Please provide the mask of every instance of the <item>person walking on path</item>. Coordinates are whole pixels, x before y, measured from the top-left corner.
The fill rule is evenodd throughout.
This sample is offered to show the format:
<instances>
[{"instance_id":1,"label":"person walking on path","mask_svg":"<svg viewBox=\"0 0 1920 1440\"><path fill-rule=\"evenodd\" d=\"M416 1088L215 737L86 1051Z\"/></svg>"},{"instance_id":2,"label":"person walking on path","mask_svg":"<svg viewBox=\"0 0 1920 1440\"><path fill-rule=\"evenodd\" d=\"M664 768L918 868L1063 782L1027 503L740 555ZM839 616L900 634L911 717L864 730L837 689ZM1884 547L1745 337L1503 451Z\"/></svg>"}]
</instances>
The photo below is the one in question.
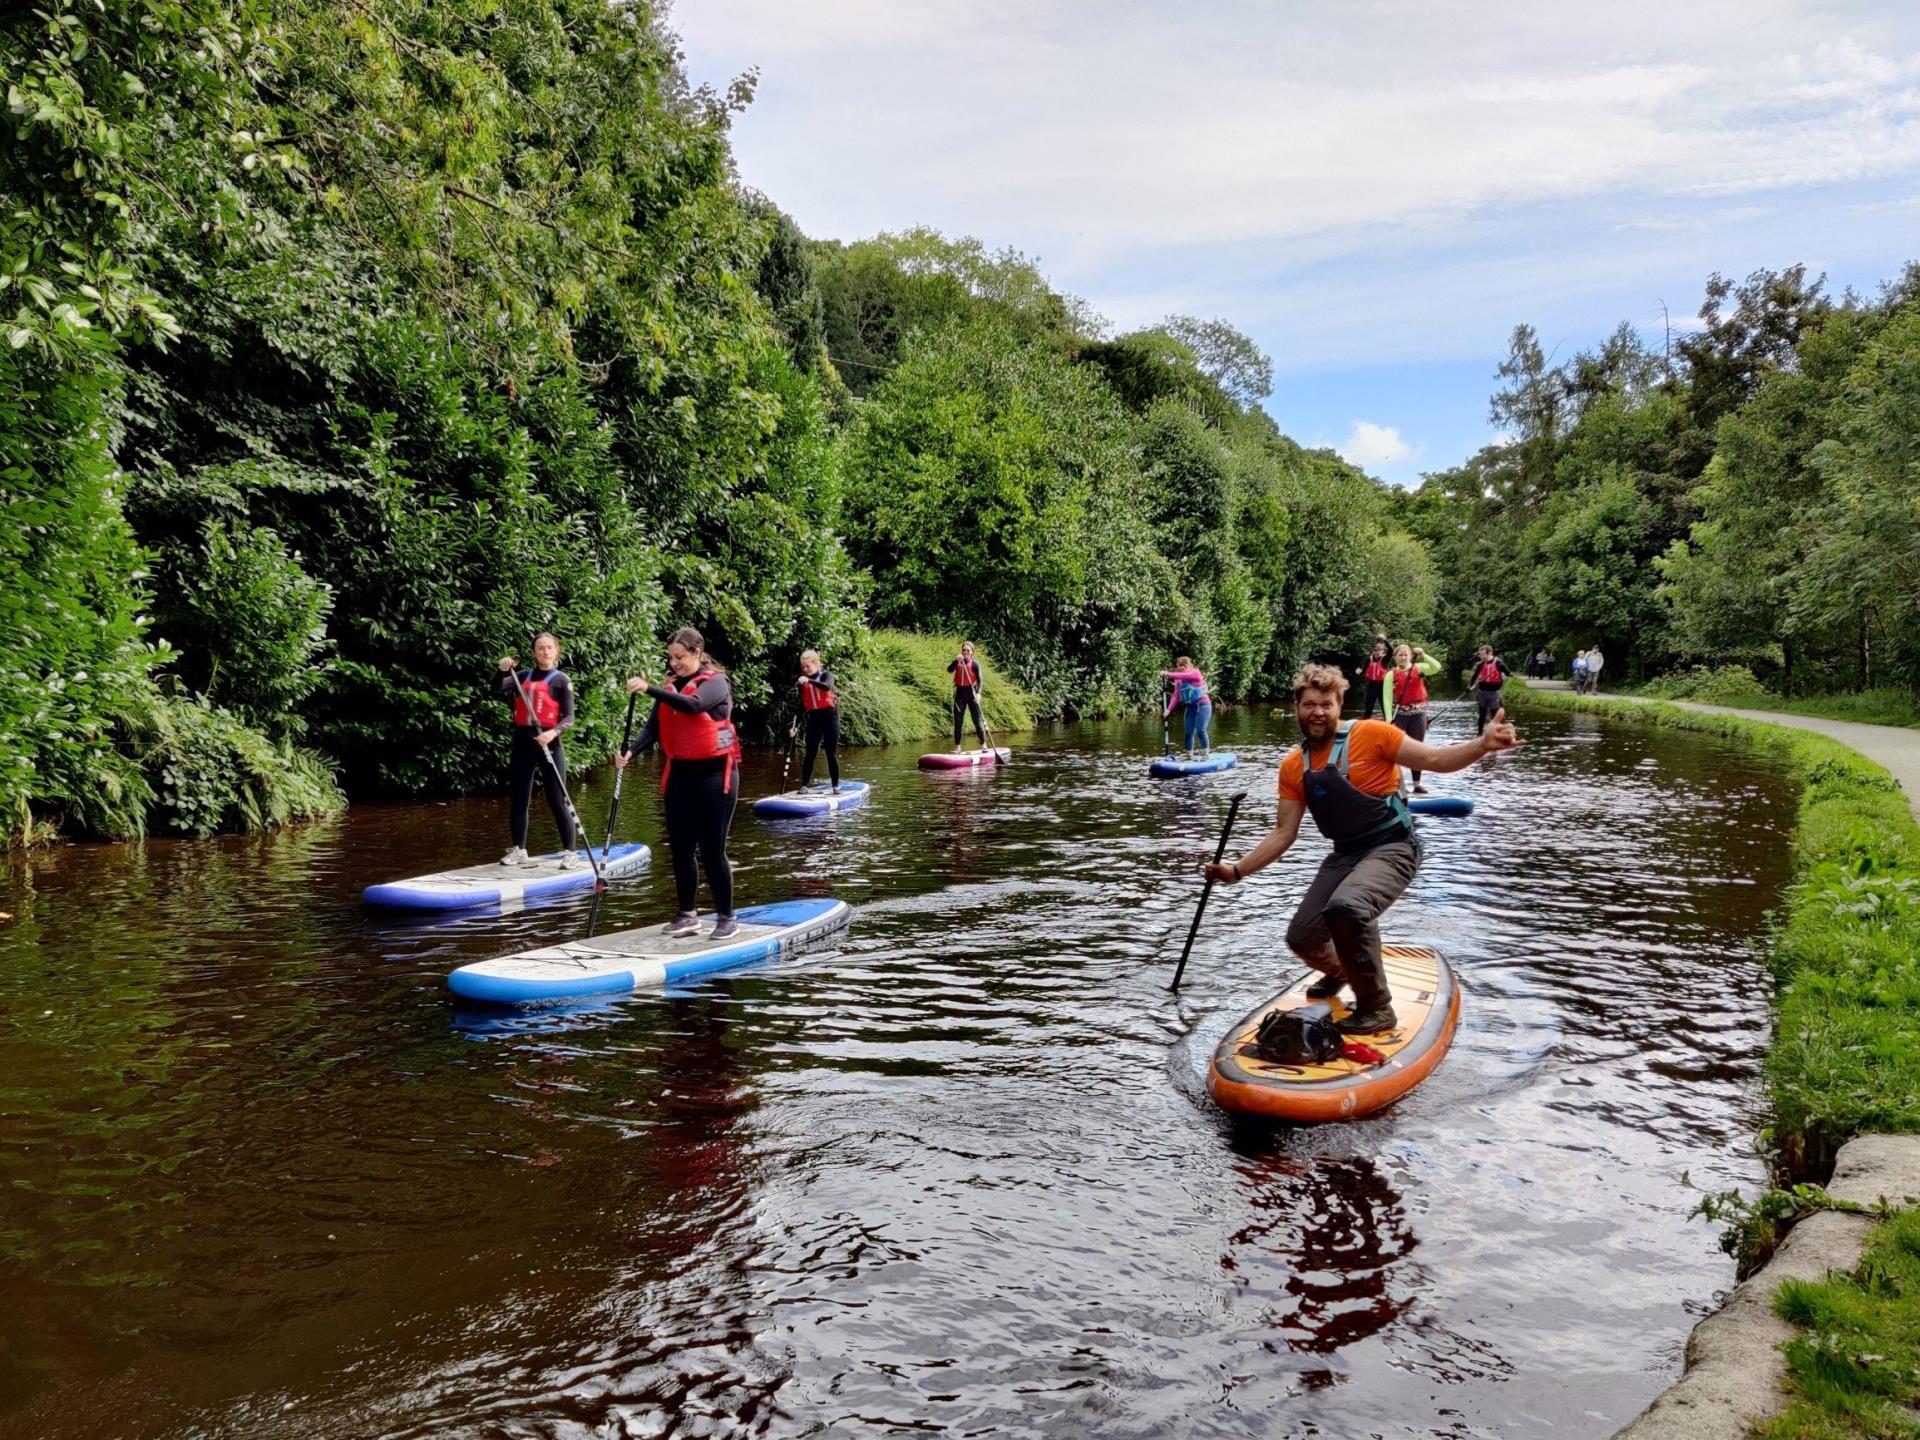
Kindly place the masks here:
<instances>
[{"instance_id":1,"label":"person walking on path","mask_svg":"<svg viewBox=\"0 0 1920 1440\"><path fill-rule=\"evenodd\" d=\"M1213 708L1204 675L1187 656L1178 656L1173 669L1160 672L1161 677L1173 683L1166 702L1169 715L1177 707L1183 714L1185 750L1189 756L1195 752L1197 740L1202 753L1210 753L1210 724Z\"/></svg>"},{"instance_id":2,"label":"person walking on path","mask_svg":"<svg viewBox=\"0 0 1920 1440\"><path fill-rule=\"evenodd\" d=\"M1573 689L1576 694L1584 694L1586 690L1587 668L1587 652L1583 649L1575 653L1571 663L1571 674Z\"/></svg>"},{"instance_id":3,"label":"person walking on path","mask_svg":"<svg viewBox=\"0 0 1920 1440\"><path fill-rule=\"evenodd\" d=\"M1482 645L1479 650L1474 675L1477 710L1477 733L1484 731L1494 712L1500 708L1502 689L1509 673L1506 666L1490 645Z\"/></svg>"},{"instance_id":4,"label":"person walking on path","mask_svg":"<svg viewBox=\"0 0 1920 1440\"><path fill-rule=\"evenodd\" d=\"M1363 696L1363 718L1372 718L1377 707L1383 719L1388 713L1384 690L1389 666L1387 643L1384 636L1377 638L1363 670L1364 689Z\"/></svg>"},{"instance_id":5,"label":"person walking on path","mask_svg":"<svg viewBox=\"0 0 1920 1440\"><path fill-rule=\"evenodd\" d=\"M1587 652L1587 694L1597 693L1605 658L1599 645L1595 644Z\"/></svg>"},{"instance_id":6,"label":"person walking on path","mask_svg":"<svg viewBox=\"0 0 1920 1440\"><path fill-rule=\"evenodd\" d=\"M947 665L954 685L952 705L953 752L961 753L964 719L970 712L981 750L987 747L980 696L983 688L983 677L972 642L964 641L957 656Z\"/></svg>"},{"instance_id":7,"label":"person walking on path","mask_svg":"<svg viewBox=\"0 0 1920 1440\"><path fill-rule=\"evenodd\" d=\"M799 788L804 791L810 783L817 755L824 749L831 791L839 791L840 773L837 752L840 737L839 716L834 678L825 668L817 651L809 650L802 653L799 692L805 719L805 749Z\"/></svg>"},{"instance_id":8,"label":"person walking on path","mask_svg":"<svg viewBox=\"0 0 1920 1440\"><path fill-rule=\"evenodd\" d=\"M1427 733L1429 694L1426 681L1442 669L1439 661L1425 655L1421 648L1402 644L1396 647L1391 682L1390 721L1411 739L1424 742ZM1410 766L1413 794L1425 794L1422 769Z\"/></svg>"},{"instance_id":9,"label":"person walking on path","mask_svg":"<svg viewBox=\"0 0 1920 1440\"><path fill-rule=\"evenodd\" d=\"M544 631L533 640L534 668L518 674L516 657L506 655L498 661L497 691L513 703L513 730L510 757L510 847L499 863L516 867L529 862L527 842L532 794L536 776L543 782L547 802L560 833L562 854L558 868L572 870L584 863L575 849L577 840L564 788L565 758L562 737L575 721L575 698L569 678L556 668L561 648L555 635ZM541 755L543 747L553 759L550 767Z\"/></svg>"},{"instance_id":10,"label":"person walking on path","mask_svg":"<svg viewBox=\"0 0 1920 1440\"><path fill-rule=\"evenodd\" d=\"M627 680L628 693L646 693L656 703L640 734L614 757L621 769L658 742L667 757L661 782L676 889L677 913L664 932L671 937L698 935L697 892L700 870L704 870L717 915L711 938L724 939L736 933L733 878L725 847L737 802L738 741L731 723L731 683L706 654L700 631L684 627L673 634L666 651L669 674L664 684L655 684L643 674Z\"/></svg>"},{"instance_id":11,"label":"person walking on path","mask_svg":"<svg viewBox=\"0 0 1920 1440\"><path fill-rule=\"evenodd\" d=\"M1482 757L1523 744L1502 709L1475 740L1437 750L1380 721L1362 719L1343 726L1339 716L1349 681L1334 666L1308 665L1294 677L1293 695L1303 742L1283 759L1278 780L1279 814L1271 832L1235 862L1205 864L1203 874L1211 880L1235 885L1279 859L1296 841L1306 813L1332 844L1286 930L1286 945L1321 976L1306 992L1310 999L1329 999L1351 986L1355 1005L1338 1029L1347 1034L1376 1034L1398 1025L1381 951L1380 917L1411 883L1421 858L1413 821L1400 794L1400 764L1447 773L1462 770Z\"/></svg>"}]
</instances>

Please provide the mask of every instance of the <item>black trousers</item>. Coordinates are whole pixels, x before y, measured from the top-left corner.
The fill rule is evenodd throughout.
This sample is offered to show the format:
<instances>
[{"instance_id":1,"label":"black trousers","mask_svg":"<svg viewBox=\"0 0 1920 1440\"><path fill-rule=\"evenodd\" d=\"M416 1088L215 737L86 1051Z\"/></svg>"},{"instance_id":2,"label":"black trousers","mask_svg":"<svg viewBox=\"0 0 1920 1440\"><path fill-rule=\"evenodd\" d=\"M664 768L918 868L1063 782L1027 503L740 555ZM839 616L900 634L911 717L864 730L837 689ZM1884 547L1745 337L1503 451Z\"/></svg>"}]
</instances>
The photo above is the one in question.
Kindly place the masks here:
<instances>
[{"instance_id":1,"label":"black trousers","mask_svg":"<svg viewBox=\"0 0 1920 1440\"><path fill-rule=\"evenodd\" d=\"M511 750L510 792L511 798L510 829L512 846L526 848L531 801L536 778L544 784L547 801L559 831L563 850L575 848L576 837L562 784L565 772L565 758L561 740L557 737L549 748L559 774L547 765L529 727L516 727Z\"/></svg>"},{"instance_id":2,"label":"black trousers","mask_svg":"<svg viewBox=\"0 0 1920 1440\"><path fill-rule=\"evenodd\" d=\"M1481 687L1476 689L1477 715L1477 734L1483 731L1503 704L1503 691Z\"/></svg>"},{"instance_id":3,"label":"black trousers","mask_svg":"<svg viewBox=\"0 0 1920 1440\"><path fill-rule=\"evenodd\" d=\"M955 752L961 748L965 717L970 711L978 740L983 747L987 744L982 713L977 691L972 688L955 688L953 702L953 739Z\"/></svg>"},{"instance_id":4,"label":"black trousers","mask_svg":"<svg viewBox=\"0 0 1920 1440\"><path fill-rule=\"evenodd\" d=\"M699 872L704 869L717 915L730 917L734 909L733 880L725 848L738 795L727 790L725 759L689 761L677 759L671 763L665 796L665 815L679 913L696 912Z\"/></svg>"},{"instance_id":5,"label":"black trousers","mask_svg":"<svg viewBox=\"0 0 1920 1440\"><path fill-rule=\"evenodd\" d=\"M800 782L802 789L810 783L816 759L823 747L831 783L838 785L840 777L837 753L839 741L839 715L837 706L805 711L805 749Z\"/></svg>"},{"instance_id":6,"label":"black trousers","mask_svg":"<svg viewBox=\"0 0 1920 1440\"><path fill-rule=\"evenodd\" d=\"M1424 711L1404 711L1396 712L1393 723L1411 739L1422 742L1426 737L1428 725L1428 714ZM1411 777L1414 784L1420 784L1424 773L1416 769L1411 771Z\"/></svg>"},{"instance_id":7,"label":"black trousers","mask_svg":"<svg viewBox=\"0 0 1920 1440\"><path fill-rule=\"evenodd\" d=\"M1377 709L1385 716L1384 696L1384 681L1365 680L1363 719L1372 717Z\"/></svg>"}]
</instances>

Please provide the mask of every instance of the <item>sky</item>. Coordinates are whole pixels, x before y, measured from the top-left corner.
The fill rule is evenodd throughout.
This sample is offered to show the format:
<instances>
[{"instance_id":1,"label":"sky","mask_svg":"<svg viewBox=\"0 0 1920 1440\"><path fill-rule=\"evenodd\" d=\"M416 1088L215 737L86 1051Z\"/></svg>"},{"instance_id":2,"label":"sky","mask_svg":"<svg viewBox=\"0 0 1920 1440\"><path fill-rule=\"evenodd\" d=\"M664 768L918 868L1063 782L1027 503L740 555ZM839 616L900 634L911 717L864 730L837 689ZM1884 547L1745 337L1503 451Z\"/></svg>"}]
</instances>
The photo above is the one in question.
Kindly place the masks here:
<instances>
[{"instance_id":1,"label":"sky","mask_svg":"<svg viewBox=\"0 0 1920 1440\"><path fill-rule=\"evenodd\" d=\"M922 224L1028 254L1058 288L1087 299L1123 332L1177 313L1228 319L1274 358L1275 390L1266 405L1287 433L1308 446L1327 445L1396 485L1457 463L1496 437L1486 407L1513 326L1531 322L1556 360L1595 345L1624 320L1657 344L1695 324L1706 278L1804 262L1834 288L1871 292L1920 255L1920 0L1616 0L1582 5L1496 0L860 0L678 0L671 17L693 80L718 87L754 69L758 92L733 131L739 173L817 237L847 240Z\"/></svg>"}]
</instances>

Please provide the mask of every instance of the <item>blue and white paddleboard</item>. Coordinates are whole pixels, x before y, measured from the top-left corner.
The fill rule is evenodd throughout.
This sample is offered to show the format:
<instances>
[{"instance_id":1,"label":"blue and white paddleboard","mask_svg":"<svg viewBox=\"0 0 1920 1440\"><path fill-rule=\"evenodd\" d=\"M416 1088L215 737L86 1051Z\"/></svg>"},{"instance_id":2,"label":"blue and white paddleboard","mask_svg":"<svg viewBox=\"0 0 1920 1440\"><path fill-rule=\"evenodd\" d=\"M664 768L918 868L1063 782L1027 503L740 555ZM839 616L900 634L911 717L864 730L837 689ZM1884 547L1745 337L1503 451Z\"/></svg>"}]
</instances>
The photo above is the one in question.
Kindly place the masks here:
<instances>
[{"instance_id":1,"label":"blue and white paddleboard","mask_svg":"<svg viewBox=\"0 0 1920 1440\"><path fill-rule=\"evenodd\" d=\"M1238 764L1237 754L1229 752L1220 752L1203 759L1190 759L1170 755L1155 759L1149 766L1149 774L1154 777L1165 778L1211 773L1233 768Z\"/></svg>"},{"instance_id":2,"label":"blue and white paddleboard","mask_svg":"<svg viewBox=\"0 0 1920 1440\"><path fill-rule=\"evenodd\" d=\"M1409 798L1407 802L1409 811L1417 815L1464 817L1473 813L1476 804L1472 799L1456 796L1419 796Z\"/></svg>"},{"instance_id":3,"label":"blue and white paddleboard","mask_svg":"<svg viewBox=\"0 0 1920 1440\"><path fill-rule=\"evenodd\" d=\"M368 886L362 898L369 905L406 909L440 911L515 904L526 899L593 887L594 875L583 854L577 869L563 870L558 866L564 851L532 857L520 865L483 864ZM648 864L651 852L644 843L625 843L594 851L603 872L609 879L631 874Z\"/></svg>"},{"instance_id":4,"label":"blue and white paddleboard","mask_svg":"<svg viewBox=\"0 0 1920 1440\"><path fill-rule=\"evenodd\" d=\"M849 924L851 908L834 898L812 898L751 907L737 911L738 932L721 942L710 938L711 925L689 937L669 938L661 924L533 950L460 967L449 975L449 989L463 999L513 1005L659 987L791 952Z\"/></svg>"},{"instance_id":5,"label":"blue and white paddleboard","mask_svg":"<svg viewBox=\"0 0 1920 1440\"><path fill-rule=\"evenodd\" d=\"M842 781L837 791L831 790L825 782L817 782L803 790L760 798L753 803L754 813L775 818L791 818L817 816L860 806L870 798L870 787L867 782L856 780Z\"/></svg>"}]
</instances>

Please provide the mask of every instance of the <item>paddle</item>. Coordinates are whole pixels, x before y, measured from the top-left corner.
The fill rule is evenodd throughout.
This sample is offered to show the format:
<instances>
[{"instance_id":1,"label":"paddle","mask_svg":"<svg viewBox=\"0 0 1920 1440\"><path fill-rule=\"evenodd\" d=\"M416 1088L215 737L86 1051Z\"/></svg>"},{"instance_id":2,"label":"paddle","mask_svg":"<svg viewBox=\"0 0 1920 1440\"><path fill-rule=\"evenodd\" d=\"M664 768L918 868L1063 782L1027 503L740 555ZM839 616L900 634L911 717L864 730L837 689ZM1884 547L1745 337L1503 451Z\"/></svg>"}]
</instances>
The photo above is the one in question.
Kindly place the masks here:
<instances>
[{"instance_id":1,"label":"paddle","mask_svg":"<svg viewBox=\"0 0 1920 1440\"><path fill-rule=\"evenodd\" d=\"M1161 693L1162 697L1163 727L1163 752L1169 756L1173 754L1170 737L1171 689L1164 689Z\"/></svg>"},{"instance_id":2,"label":"paddle","mask_svg":"<svg viewBox=\"0 0 1920 1440\"><path fill-rule=\"evenodd\" d=\"M584 840L589 864L594 874L596 891L604 889L604 878L583 824L567 790L565 781L552 754L550 745L540 745L535 741L557 783L574 830L576 842ZM539 731L537 714L515 668L506 672L513 680L523 708L538 735Z\"/></svg>"},{"instance_id":3,"label":"paddle","mask_svg":"<svg viewBox=\"0 0 1920 1440\"><path fill-rule=\"evenodd\" d=\"M982 704L982 726L985 733L987 746L989 753L993 754L997 762L1011 765L1012 753L1010 747L1004 760L998 755L998 748L993 738L993 733L990 722L985 719L985 708Z\"/></svg>"},{"instance_id":4,"label":"paddle","mask_svg":"<svg viewBox=\"0 0 1920 1440\"><path fill-rule=\"evenodd\" d=\"M1203 889L1170 989L1177 992L1208 900L1215 882L1210 874L1204 882ZM1222 859L1241 804L1248 793L1243 789L1232 796L1229 809L1216 850L1213 863L1217 865Z\"/></svg>"},{"instance_id":5,"label":"paddle","mask_svg":"<svg viewBox=\"0 0 1920 1440\"><path fill-rule=\"evenodd\" d=\"M780 794L785 794L799 727L801 722L801 712L796 712L795 718L790 722L788 734L788 744L785 748Z\"/></svg>"},{"instance_id":6,"label":"paddle","mask_svg":"<svg viewBox=\"0 0 1920 1440\"><path fill-rule=\"evenodd\" d=\"M606 837L602 849L603 856L609 855L615 836L625 767L616 767L613 794L608 817ZM596 867L596 880L587 929L587 938L594 936L606 883ZM620 750L625 750L630 741L637 699L637 693L629 693Z\"/></svg>"}]
</instances>

